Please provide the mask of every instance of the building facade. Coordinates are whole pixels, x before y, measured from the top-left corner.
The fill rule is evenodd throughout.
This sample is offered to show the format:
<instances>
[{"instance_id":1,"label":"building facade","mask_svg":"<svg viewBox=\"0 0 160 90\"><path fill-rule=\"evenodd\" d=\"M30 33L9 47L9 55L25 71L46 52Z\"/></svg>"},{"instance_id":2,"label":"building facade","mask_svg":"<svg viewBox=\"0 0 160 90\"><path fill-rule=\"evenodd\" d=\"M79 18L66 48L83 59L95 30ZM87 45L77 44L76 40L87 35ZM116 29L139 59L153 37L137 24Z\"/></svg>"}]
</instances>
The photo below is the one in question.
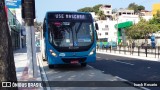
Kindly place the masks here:
<instances>
[{"instance_id":1,"label":"building facade","mask_svg":"<svg viewBox=\"0 0 160 90\"><path fill-rule=\"evenodd\" d=\"M160 12L160 3L156 3L152 5L152 15L155 15L159 9Z\"/></svg>"},{"instance_id":2,"label":"building facade","mask_svg":"<svg viewBox=\"0 0 160 90\"><path fill-rule=\"evenodd\" d=\"M11 11L8 9L7 10L7 14L9 27L12 40L12 45L14 50L19 49L21 46L21 39L20 41L21 35L21 27L22 27L18 20L16 19L15 15L13 15Z\"/></svg>"},{"instance_id":3,"label":"building facade","mask_svg":"<svg viewBox=\"0 0 160 90\"><path fill-rule=\"evenodd\" d=\"M112 41L117 42L117 31L115 27L114 26L117 22L116 21L108 20L100 20L95 23L98 23L99 29L100 30L97 30L98 39L106 39L107 43L108 42Z\"/></svg>"}]
</instances>

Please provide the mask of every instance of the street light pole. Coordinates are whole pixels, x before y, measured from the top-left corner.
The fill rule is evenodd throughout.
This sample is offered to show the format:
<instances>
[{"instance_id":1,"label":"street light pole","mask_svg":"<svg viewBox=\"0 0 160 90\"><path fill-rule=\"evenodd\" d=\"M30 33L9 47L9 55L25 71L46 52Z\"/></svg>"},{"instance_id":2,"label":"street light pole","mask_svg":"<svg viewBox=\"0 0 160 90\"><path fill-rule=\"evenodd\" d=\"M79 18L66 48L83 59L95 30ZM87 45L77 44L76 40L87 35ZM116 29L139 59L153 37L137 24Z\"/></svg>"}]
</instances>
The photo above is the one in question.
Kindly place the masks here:
<instances>
[{"instance_id":1,"label":"street light pole","mask_svg":"<svg viewBox=\"0 0 160 90\"><path fill-rule=\"evenodd\" d=\"M34 23L35 15L35 1L33 0L22 0L22 17L25 21L26 33L27 49L27 58L29 61L29 67L28 69L29 77L33 78L31 77L35 78L37 77L37 75L38 71L37 73L37 67L36 54L35 39Z\"/></svg>"}]
</instances>

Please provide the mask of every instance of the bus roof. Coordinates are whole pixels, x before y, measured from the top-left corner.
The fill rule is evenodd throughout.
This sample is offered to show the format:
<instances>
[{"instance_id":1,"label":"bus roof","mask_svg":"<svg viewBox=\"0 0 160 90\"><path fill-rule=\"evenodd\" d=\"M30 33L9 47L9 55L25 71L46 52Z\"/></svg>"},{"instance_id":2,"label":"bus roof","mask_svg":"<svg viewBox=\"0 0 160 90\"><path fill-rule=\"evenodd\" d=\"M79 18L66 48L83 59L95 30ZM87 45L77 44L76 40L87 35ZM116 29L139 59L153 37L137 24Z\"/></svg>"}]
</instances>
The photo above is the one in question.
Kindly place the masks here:
<instances>
[{"instance_id":1,"label":"bus roof","mask_svg":"<svg viewBox=\"0 0 160 90\"><path fill-rule=\"evenodd\" d=\"M46 13L46 17L48 13L71 13L84 14L88 14L92 15L88 12L82 12L70 11L49 11Z\"/></svg>"}]
</instances>

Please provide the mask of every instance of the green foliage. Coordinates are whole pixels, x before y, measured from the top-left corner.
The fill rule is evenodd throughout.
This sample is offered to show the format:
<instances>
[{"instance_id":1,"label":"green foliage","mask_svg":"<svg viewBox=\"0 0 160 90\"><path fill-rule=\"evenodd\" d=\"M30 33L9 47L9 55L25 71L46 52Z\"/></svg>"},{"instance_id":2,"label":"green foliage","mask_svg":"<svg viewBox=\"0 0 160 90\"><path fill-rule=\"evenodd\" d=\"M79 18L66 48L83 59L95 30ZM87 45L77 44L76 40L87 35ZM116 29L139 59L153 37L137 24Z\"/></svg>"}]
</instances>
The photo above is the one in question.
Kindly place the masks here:
<instances>
[{"instance_id":1,"label":"green foliage","mask_svg":"<svg viewBox=\"0 0 160 90\"><path fill-rule=\"evenodd\" d=\"M129 39L136 39L143 38L147 39L149 36L150 35L153 33L157 32L159 29L158 25L149 23L149 22L143 19L141 19L138 23L128 28L127 27L126 34L127 35Z\"/></svg>"},{"instance_id":2,"label":"green foliage","mask_svg":"<svg viewBox=\"0 0 160 90\"><path fill-rule=\"evenodd\" d=\"M112 10L112 13L116 13L118 10L116 8Z\"/></svg>"},{"instance_id":3,"label":"green foliage","mask_svg":"<svg viewBox=\"0 0 160 90\"><path fill-rule=\"evenodd\" d=\"M88 7L82 8L77 11L82 12L94 12L98 15L100 20L105 20L106 18L105 14L104 13L104 12L99 10L99 7L103 5L101 4L97 4L99 5L96 5L92 7Z\"/></svg>"},{"instance_id":4,"label":"green foliage","mask_svg":"<svg viewBox=\"0 0 160 90\"><path fill-rule=\"evenodd\" d=\"M142 10L145 10L145 7L141 5L138 5L134 3L130 3L128 6L128 9L136 11L134 12L137 13Z\"/></svg>"},{"instance_id":5,"label":"green foliage","mask_svg":"<svg viewBox=\"0 0 160 90\"><path fill-rule=\"evenodd\" d=\"M160 18L160 10L158 10L156 16Z\"/></svg>"},{"instance_id":6,"label":"green foliage","mask_svg":"<svg viewBox=\"0 0 160 90\"><path fill-rule=\"evenodd\" d=\"M93 6L93 9L96 14L99 12L99 7L103 5L102 4L98 4L98 5Z\"/></svg>"},{"instance_id":7,"label":"green foliage","mask_svg":"<svg viewBox=\"0 0 160 90\"><path fill-rule=\"evenodd\" d=\"M99 7L103 5L101 4L97 4L99 5L96 5L92 7L85 7L78 10L76 11L83 12L95 12L97 14L99 11Z\"/></svg>"},{"instance_id":8,"label":"green foliage","mask_svg":"<svg viewBox=\"0 0 160 90\"><path fill-rule=\"evenodd\" d=\"M98 15L100 20L105 20L106 18L106 17L103 11L100 11L96 14Z\"/></svg>"},{"instance_id":9,"label":"green foliage","mask_svg":"<svg viewBox=\"0 0 160 90\"><path fill-rule=\"evenodd\" d=\"M144 10L145 10L145 7L141 5L140 5L137 7L139 11Z\"/></svg>"},{"instance_id":10,"label":"green foliage","mask_svg":"<svg viewBox=\"0 0 160 90\"><path fill-rule=\"evenodd\" d=\"M160 11L157 11L157 14L148 22L151 24L155 24L159 26L160 24Z\"/></svg>"},{"instance_id":11,"label":"green foliage","mask_svg":"<svg viewBox=\"0 0 160 90\"><path fill-rule=\"evenodd\" d=\"M94 11L92 7L84 7L86 8L79 9L78 12L93 12Z\"/></svg>"}]
</instances>

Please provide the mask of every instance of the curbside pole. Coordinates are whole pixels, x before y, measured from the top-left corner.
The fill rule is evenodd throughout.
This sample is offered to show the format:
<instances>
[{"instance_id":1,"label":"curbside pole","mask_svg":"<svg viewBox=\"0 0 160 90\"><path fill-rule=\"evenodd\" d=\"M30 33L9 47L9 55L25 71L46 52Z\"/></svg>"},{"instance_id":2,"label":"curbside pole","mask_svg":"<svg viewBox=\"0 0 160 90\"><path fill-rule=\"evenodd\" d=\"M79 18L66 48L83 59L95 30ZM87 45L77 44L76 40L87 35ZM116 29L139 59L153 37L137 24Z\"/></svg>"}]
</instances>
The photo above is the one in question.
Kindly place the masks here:
<instances>
[{"instance_id":1,"label":"curbside pole","mask_svg":"<svg viewBox=\"0 0 160 90\"><path fill-rule=\"evenodd\" d=\"M35 32L34 27L35 11L35 0L22 0L22 17L24 20L25 21L26 33L27 49L27 59L29 60L28 65L29 63L28 71L29 77L32 78L37 78L38 74L37 67L38 69L37 65L36 54L35 39Z\"/></svg>"}]
</instances>

